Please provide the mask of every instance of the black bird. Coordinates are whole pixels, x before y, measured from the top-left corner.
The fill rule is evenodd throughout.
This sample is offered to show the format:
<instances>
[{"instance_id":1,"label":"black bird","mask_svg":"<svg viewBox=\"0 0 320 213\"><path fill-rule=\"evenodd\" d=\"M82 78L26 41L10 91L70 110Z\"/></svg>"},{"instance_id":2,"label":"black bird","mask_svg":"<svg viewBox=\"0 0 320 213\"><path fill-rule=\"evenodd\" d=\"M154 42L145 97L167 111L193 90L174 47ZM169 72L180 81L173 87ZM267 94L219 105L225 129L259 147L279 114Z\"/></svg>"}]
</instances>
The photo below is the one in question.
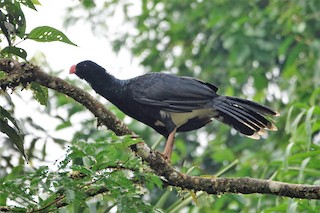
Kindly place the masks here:
<instances>
[{"instance_id":1,"label":"black bird","mask_svg":"<svg viewBox=\"0 0 320 213\"><path fill-rule=\"evenodd\" d=\"M111 75L102 67L91 61L84 61L70 67L70 73L74 73L79 77L86 80L96 92L111 102L127 115L151 127L161 134L167 139L163 155L170 162L176 132L184 132L194 130L202 127L211 122L213 118L232 127L241 133L253 139L257 139L268 130L276 131L277 129L273 124L266 116L277 116L280 114L270 108L251 101L235 97L221 96L216 93L218 89L216 86L191 77L179 77L174 75L162 73L150 73L127 80L120 80Z\"/></svg>"}]
</instances>

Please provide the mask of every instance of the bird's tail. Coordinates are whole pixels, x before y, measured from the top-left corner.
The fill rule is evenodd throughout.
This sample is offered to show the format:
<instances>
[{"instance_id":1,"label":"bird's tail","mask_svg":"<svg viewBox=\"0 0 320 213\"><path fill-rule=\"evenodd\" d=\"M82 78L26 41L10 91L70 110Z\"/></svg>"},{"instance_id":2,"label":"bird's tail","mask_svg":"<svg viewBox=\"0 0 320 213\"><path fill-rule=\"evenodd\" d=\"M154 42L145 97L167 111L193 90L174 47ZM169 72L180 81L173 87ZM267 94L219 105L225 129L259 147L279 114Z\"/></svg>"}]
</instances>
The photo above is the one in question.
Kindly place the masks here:
<instances>
[{"instance_id":1,"label":"bird's tail","mask_svg":"<svg viewBox=\"0 0 320 213\"><path fill-rule=\"evenodd\" d=\"M214 118L226 124L231 126L243 134L251 138L255 139L259 139L261 135L265 134L265 130L277 131L277 127L266 117L271 116L279 116L279 113L275 111L270 108L254 102L247 100L234 97L220 96L215 98L213 104L216 113Z\"/></svg>"}]
</instances>

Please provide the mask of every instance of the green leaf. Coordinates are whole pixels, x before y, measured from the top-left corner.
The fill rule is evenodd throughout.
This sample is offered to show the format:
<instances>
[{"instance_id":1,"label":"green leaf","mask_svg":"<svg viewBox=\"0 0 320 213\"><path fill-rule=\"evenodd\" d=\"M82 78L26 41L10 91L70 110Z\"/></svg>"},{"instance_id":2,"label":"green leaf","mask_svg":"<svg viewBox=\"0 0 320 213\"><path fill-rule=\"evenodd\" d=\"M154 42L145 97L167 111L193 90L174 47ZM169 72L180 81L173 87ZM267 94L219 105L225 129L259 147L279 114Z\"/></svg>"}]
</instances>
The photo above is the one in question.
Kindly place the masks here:
<instances>
[{"instance_id":1,"label":"green leaf","mask_svg":"<svg viewBox=\"0 0 320 213\"><path fill-rule=\"evenodd\" d=\"M312 141L312 127L311 120L315 107L314 105L313 107L312 107L307 111L305 123L306 124L305 127L307 135L307 150L310 151L310 149Z\"/></svg>"},{"instance_id":2,"label":"green leaf","mask_svg":"<svg viewBox=\"0 0 320 213\"><path fill-rule=\"evenodd\" d=\"M143 139L137 138L133 138L130 136L123 136L123 138L124 139L120 140L120 144L124 145L122 146L124 147L128 147L134 144L136 144L142 140ZM118 143L113 143L116 144ZM117 141L119 141L118 139Z\"/></svg>"},{"instance_id":3,"label":"green leaf","mask_svg":"<svg viewBox=\"0 0 320 213\"><path fill-rule=\"evenodd\" d=\"M291 129L291 133L296 134L296 131L299 124L301 120L305 113L304 111L303 111L299 113L296 117L291 124L291 128L289 129Z\"/></svg>"},{"instance_id":4,"label":"green leaf","mask_svg":"<svg viewBox=\"0 0 320 213\"><path fill-rule=\"evenodd\" d=\"M33 0L18 0L18 3L19 1L22 5L23 4L28 7L34 10L36 10L35 6L33 5L35 4Z\"/></svg>"},{"instance_id":5,"label":"green leaf","mask_svg":"<svg viewBox=\"0 0 320 213\"><path fill-rule=\"evenodd\" d=\"M267 78L263 75L256 75L254 78L254 82L255 88L256 88L260 91L267 87L268 83L268 82Z\"/></svg>"},{"instance_id":6,"label":"green leaf","mask_svg":"<svg viewBox=\"0 0 320 213\"><path fill-rule=\"evenodd\" d=\"M42 26L34 28L27 36L27 39L31 39L40 42L47 42L58 41L66 43L72 45L77 46L75 43L71 42L67 36L65 34L58 30L49 26Z\"/></svg>"},{"instance_id":7,"label":"green leaf","mask_svg":"<svg viewBox=\"0 0 320 213\"><path fill-rule=\"evenodd\" d=\"M75 191L70 189L66 190L66 197L67 203L71 203L75 200L76 194L75 196Z\"/></svg>"},{"instance_id":8,"label":"green leaf","mask_svg":"<svg viewBox=\"0 0 320 213\"><path fill-rule=\"evenodd\" d=\"M15 47L13 46L9 46L5 48L0 52L1 55L7 56L11 54L15 55L24 59L26 59L27 55L27 53L24 49Z\"/></svg>"},{"instance_id":9,"label":"green leaf","mask_svg":"<svg viewBox=\"0 0 320 213\"><path fill-rule=\"evenodd\" d=\"M6 134L16 146L21 153L27 161L27 158L25 154L24 145L24 143L23 136L10 126L9 127L8 123L1 119L0 120L0 131Z\"/></svg>"},{"instance_id":10,"label":"green leaf","mask_svg":"<svg viewBox=\"0 0 320 213\"><path fill-rule=\"evenodd\" d=\"M146 180L145 182L146 186L149 190L153 190L155 186L158 188L162 188L162 185L163 183L159 177L153 174L146 174Z\"/></svg>"},{"instance_id":11,"label":"green leaf","mask_svg":"<svg viewBox=\"0 0 320 213\"><path fill-rule=\"evenodd\" d=\"M20 131L20 129L18 123L14 117L12 117L10 113L6 110L0 106L0 119L5 120L5 119L9 119L16 128Z\"/></svg>"},{"instance_id":12,"label":"green leaf","mask_svg":"<svg viewBox=\"0 0 320 213\"><path fill-rule=\"evenodd\" d=\"M89 176L93 175L93 171L91 169L84 167L86 166L75 165L73 167L72 165L73 172L77 172L87 176Z\"/></svg>"},{"instance_id":13,"label":"green leaf","mask_svg":"<svg viewBox=\"0 0 320 213\"><path fill-rule=\"evenodd\" d=\"M291 121L292 113L294 108L295 107L291 106L288 111L288 113L285 126L285 131L288 135L289 134L291 130L291 125L290 127L291 123Z\"/></svg>"},{"instance_id":14,"label":"green leaf","mask_svg":"<svg viewBox=\"0 0 320 213\"><path fill-rule=\"evenodd\" d=\"M309 101L310 103L310 105L316 105L317 103L318 101L319 103L320 97L320 88L318 88L313 91Z\"/></svg>"},{"instance_id":15,"label":"green leaf","mask_svg":"<svg viewBox=\"0 0 320 213\"><path fill-rule=\"evenodd\" d=\"M289 36L285 39L284 40L281 44L278 49L278 56L281 56L286 55L287 52L289 47L291 46L294 41L294 36L292 35L293 36Z\"/></svg>"},{"instance_id":16,"label":"green leaf","mask_svg":"<svg viewBox=\"0 0 320 213\"><path fill-rule=\"evenodd\" d=\"M13 24L12 26L12 24L7 22L5 19L6 19L4 15L0 9L0 28L2 32L2 33L6 38L8 42L8 45L11 46L11 37L9 32L10 30L9 28L13 28L12 30L14 30ZM0 5L1 7L1 3Z\"/></svg>"},{"instance_id":17,"label":"green leaf","mask_svg":"<svg viewBox=\"0 0 320 213\"><path fill-rule=\"evenodd\" d=\"M297 209L298 203L293 201L292 199L291 201L290 199L289 204L287 208L287 212L294 213L298 212L297 211Z\"/></svg>"},{"instance_id":18,"label":"green leaf","mask_svg":"<svg viewBox=\"0 0 320 213\"><path fill-rule=\"evenodd\" d=\"M66 121L60 124L56 127L56 130L60 130L71 126L72 125L70 121L68 121L70 120Z\"/></svg>"},{"instance_id":19,"label":"green leaf","mask_svg":"<svg viewBox=\"0 0 320 213\"><path fill-rule=\"evenodd\" d=\"M310 158L307 158L303 160L300 167L299 172L298 179L298 183L304 183L304 171L307 166L308 162L309 164Z\"/></svg>"},{"instance_id":20,"label":"green leaf","mask_svg":"<svg viewBox=\"0 0 320 213\"><path fill-rule=\"evenodd\" d=\"M0 70L0 79L4 77L5 75L6 77L6 73L5 72Z\"/></svg>"},{"instance_id":21,"label":"green leaf","mask_svg":"<svg viewBox=\"0 0 320 213\"><path fill-rule=\"evenodd\" d=\"M288 163L289 159L288 159L290 156L291 150L294 145L294 143L292 142L290 142L287 147L284 154L284 162L283 160L284 166L283 166L285 171L286 170L287 170L289 165L289 161Z\"/></svg>"},{"instance_id":22,"label":"green leaf","mask_svg":"<svg viewBox=\"0 0 320 213\"><path fill-rule=\"evenodd\" d=\"M20 3L13 1L6 1L2 2L4 3L0 2L0 8L5 8L6 12L6 14L4 11L4 21L12 25L14 29L13 28L14 32L11 32L17 35L21 38L23 38L25 35L26 26L26 22L24 14L20 7Z\"/></svg>"},{"instance_id":23,"label":"green leaf","mask_svg":"<svg viewBox=\"0 0 320 213\"><path fill-rule=\"evenodd\" d=\"M87 9L88 9L92 8L96 6L95 2L92 0L85 0L87 1L82 1L83 6Z\"/></svg>"},{"instance_id":24,"label":"green leaf","mask_svg":"<svg viewBox=\"0 0 320 213\"><path fill-rule=\"evenodd\" d=\"M37 0L31 0L34 5L41 5L41 3Z\"/></svg>"},{"instance_id":25,"label":"green leaf","mask_svg":"<svg viewBox=\"0 0 320 213\"><path fill-rule=\"evenodd\" d=\"M194 203L198 206L199 206L199 204L196 194L192 191L189 192L191 196Z\"/></svg>"},{"instance_id":26,"label":"green leaf","mask_svg":"<svg viewBox=\"0 0 320 213\"><path fill-rule=\"evenodd\" d=\"M48 101L48 89L45 87L44 87L37 83L33 82L31 84L31 89L33 92L34 98L42 105L46 106Z\"/></svg>"},{"instance_id":27,"label":"green leaf","mask_svg":"<svg viewBox=\"0 0 320 213\"><path fill-rule=\"evenodd\" d=\"M0 196L0 206L6 206L7 202L7 199L8 195L3 193L1 193Z\"/></svg>"}]
</instances>

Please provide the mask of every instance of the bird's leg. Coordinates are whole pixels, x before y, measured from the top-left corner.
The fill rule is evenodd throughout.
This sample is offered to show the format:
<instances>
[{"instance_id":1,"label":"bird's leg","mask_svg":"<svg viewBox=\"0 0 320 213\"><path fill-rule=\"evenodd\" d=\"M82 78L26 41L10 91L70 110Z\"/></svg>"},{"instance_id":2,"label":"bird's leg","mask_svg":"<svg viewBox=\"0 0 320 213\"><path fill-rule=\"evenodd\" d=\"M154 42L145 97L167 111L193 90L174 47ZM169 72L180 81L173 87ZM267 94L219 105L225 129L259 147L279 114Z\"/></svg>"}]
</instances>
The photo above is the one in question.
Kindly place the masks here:
<instances>
[{"instance_id":1,"label":"bird's leg","mask_svg":"<svg viewBox=\"0 0 320 213\"><path fill-rule=\"evenodd\" d=\"M174 129L169 135L167 139L163 153L164 158L169 162L171 161L171 156L173 149L175 136L177 129L178 128L174 128Z\"/></svg>"}]
</instances>

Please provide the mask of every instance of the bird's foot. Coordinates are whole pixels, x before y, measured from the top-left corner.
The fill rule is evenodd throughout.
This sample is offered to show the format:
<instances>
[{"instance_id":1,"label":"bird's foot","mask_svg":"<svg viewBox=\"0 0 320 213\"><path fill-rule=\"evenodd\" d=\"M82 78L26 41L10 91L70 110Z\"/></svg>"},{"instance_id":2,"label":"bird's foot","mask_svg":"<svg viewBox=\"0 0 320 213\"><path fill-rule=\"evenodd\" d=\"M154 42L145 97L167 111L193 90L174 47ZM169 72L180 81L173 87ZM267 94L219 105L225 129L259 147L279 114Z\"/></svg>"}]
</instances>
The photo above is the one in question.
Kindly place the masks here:
<instances>
[{"instance_id":1,"label":"bird's foot","mask_svg":"<svg viewBox=\"0 0 320 213\"><path fill-rule=\"evenodd\" d=\"M167 139L163 153L161 153L161 154L166 161L170 164L171 162L171 157L173 149L174 143L175 134L177 130L177 128L175 128L169 135Z\"/></svg>"},{"instance_id":2,"label":"bird's foot","mask_svg":"<svg viewBox=\"0 0 320 213\"><path fill-rule=\"evenodd\" d=\"M165 153L158 152L162 157L168 164L171 164L171 159L169 155Z\"/></svg>"}]
</instances>

